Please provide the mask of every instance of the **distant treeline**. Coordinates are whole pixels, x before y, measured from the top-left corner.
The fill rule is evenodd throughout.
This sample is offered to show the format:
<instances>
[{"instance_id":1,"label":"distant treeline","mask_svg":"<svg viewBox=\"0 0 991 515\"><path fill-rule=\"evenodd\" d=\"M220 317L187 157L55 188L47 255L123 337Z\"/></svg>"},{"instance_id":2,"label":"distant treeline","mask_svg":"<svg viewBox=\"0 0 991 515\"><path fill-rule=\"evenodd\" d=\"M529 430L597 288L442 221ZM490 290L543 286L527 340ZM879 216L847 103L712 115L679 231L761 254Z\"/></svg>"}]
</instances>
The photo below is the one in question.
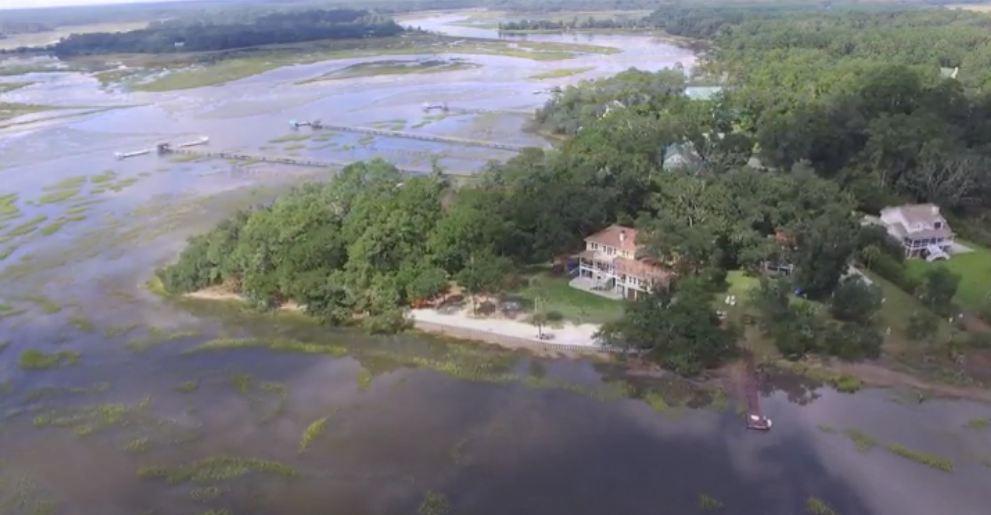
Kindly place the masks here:
<instances>
[{"instance_id":1,"label":"distant treeline","mask_svg":"<svg viewBox=\"0 0 991 515\"><path fill-rule=\"evenodd\" d=\"M524 20L500 23L499 30L508 32L519 31L563 31L585 29L625 29L648 28L652 26L648 20L644 19L597 18L591 17L580 19L576 17L569 20Z\"/></svg>"},{"instance_id":2,"label":"distant treeline","mask_svg":"<svg viewBox=\"0 0 991 515\"><path fill-rule=\"evenodd\" d=\"M393 36L404 30L390 18L360 10L339 9L335 10L315 10L278 13L261 16L249 22L228 24L173 21L152 24L148 28L129 32L74 34L54 45L53 50L59 56L111 53L154 53L219 50L280 43L291 43L324 39L339 39Z\"/></svg>"}]
</instances>

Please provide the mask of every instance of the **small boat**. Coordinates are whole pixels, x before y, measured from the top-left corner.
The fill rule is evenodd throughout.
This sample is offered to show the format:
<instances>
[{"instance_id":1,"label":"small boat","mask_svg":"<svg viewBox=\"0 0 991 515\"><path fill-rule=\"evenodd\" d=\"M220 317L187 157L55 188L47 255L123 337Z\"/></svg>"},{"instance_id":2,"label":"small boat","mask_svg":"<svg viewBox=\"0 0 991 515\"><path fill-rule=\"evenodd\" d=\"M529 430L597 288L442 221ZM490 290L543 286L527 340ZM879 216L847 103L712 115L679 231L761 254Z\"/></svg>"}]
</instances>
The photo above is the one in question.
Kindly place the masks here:
<instances>
[{"instance_id":1,"label":"small boat","mask_svg":"<svg viewBox=\"0 0 991 515\"><path fill-rule=\"evenodd\" d=\"M120 160L128 158L133 157L144 155L151 153L151 149L142 150L130 152L115 152L116 159Z\"/></svg>"},{"instance_id":2,"label":"small boat","mask_svg":"<svg viewBox=\"0 0 991 515\"><path fill-rule=\"evenodd\" d=\"M192 141L177 144L176 147L183 148L201 145L207 144L211 140L206 136L202 137Z\"/></svg>"},{"instance_id":3,"label":"small boat","mask_svg":"<svg viewBox=\"0 0 991 515\"><path fill-rule=\"evenodd\" d=\"M747 419L747 428L749 429L766 431L771 429L773 424L771 419L762 415L756 414L750 414Z\"/></svg>"}]
</instances>

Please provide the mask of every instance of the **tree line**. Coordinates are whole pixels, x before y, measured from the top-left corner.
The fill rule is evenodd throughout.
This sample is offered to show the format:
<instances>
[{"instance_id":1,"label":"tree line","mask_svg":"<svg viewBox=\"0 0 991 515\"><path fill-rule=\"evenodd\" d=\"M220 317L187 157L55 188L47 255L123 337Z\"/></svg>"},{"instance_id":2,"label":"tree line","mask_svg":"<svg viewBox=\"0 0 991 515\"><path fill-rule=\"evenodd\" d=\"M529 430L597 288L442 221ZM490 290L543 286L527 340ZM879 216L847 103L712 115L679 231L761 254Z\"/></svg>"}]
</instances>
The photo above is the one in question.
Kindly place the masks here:
<instances>
[{"instance_id":1,"label":"tree line","mask_svg":"<svg viewBox=\"0 0 991 515\"><path fill-rule=\"evenodd\" d=\"M260 16L248 21L224 23L215 21L201 22L184 19L153 23L147 28L128 32L73 34L55 44L52 49L56 55L63 56L110 53L158 53L220 50L278 43L293 43L325 39L365 38L393 36L404 30L390 18L360 10L336 9L280 12Z\"/></svg>"}]
</instances>

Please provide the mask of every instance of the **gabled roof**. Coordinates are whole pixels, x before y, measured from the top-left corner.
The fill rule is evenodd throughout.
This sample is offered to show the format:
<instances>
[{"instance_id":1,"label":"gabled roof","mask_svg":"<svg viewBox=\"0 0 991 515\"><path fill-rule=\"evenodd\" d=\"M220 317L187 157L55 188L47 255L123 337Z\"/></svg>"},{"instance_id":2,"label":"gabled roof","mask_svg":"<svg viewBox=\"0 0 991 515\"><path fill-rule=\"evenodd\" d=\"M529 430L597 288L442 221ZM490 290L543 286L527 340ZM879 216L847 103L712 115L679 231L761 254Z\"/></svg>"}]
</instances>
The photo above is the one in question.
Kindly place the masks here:
<instances>
[{"instance_id":1,"label":"gabled roof","mask_svg":"<svg viewBox=\"0 0 991 515\"><path fill-rule=\"evenodd\" d=\"M636 242L637 230L629 227L617 225L614 224L600 231L586 237L586 241L596 243L630 252L635 254L637 247Z\"/></svg>"}]
</instances>

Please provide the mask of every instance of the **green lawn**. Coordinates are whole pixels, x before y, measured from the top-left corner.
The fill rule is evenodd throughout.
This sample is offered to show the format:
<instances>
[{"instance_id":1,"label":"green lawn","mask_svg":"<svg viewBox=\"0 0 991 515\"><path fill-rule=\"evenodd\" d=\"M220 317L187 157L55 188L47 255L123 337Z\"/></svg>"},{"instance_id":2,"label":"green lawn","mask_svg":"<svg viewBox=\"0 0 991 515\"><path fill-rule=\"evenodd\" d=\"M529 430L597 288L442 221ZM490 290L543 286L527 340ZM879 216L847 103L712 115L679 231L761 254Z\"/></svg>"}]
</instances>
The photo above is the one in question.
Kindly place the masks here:
<instances>
[{"instance_id":1,"label":"green lawn","mask_svg":"<svg viewBox=\"0 0 991 515\"><path fill-rule=\"evenodd\" d=\"M921 279L927 271L935 267L944 267L961 276L959 288L954 301L962 307L968 309L979 309L991 297L991 250L969 242L959 242L972 248L973 252L955 255L948 261L928 262L916 259L907 261L908 272L913 276Z\"/></svg>"},{"instance_id":2,"label":"green lawn","mask_svg":"<svg viewBox=\"0 0 991 515\"><path fill-rule=\"evenodd\" d=\"M563 315L566 319L578 323L602 323L617 319L622 316L624 302L605 298L573 288L568 285L569 278L555 276L545 273L538 273L528 278L529 285L513 293L534 305L539 298L540 308L549 311L555 311Z\"/></svg>"}]
</instances>

